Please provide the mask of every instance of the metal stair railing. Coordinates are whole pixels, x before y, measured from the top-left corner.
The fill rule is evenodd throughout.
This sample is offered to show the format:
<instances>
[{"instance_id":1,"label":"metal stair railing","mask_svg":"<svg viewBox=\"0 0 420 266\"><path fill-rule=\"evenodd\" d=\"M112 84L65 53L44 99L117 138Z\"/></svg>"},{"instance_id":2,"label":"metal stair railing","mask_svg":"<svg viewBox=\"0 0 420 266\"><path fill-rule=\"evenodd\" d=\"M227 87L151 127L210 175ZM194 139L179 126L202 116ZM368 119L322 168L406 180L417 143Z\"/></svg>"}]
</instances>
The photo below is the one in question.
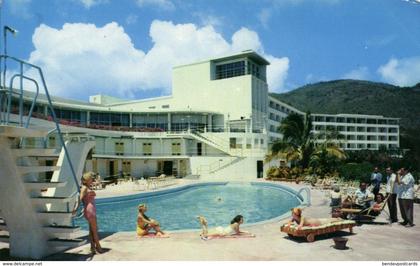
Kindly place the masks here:
<instances>
[{"instance_id":1,"label":"metal stair railing","mask_svg":"<svg viewBox=\"0 0 420 266\"><path fill-rule=\"evenodd\" d=\"M3 123L7 125L10 123L10 117L12 101L12 94L19 94L19 125L28 128L30 124L30 120L32 113L34 107L39 93L39 86L37 81L24 75L24 66L28 69L35 69L38 73L41 80L41 84L48 102L48 108L50 109L51 115L55 124L55 129L59 138L60 143L63 149L69 165L73 179L76 185L77 193L80 193L80 188L79 183L76 176L73 164L70 158L57 118L52 103L43 73L41 68L37 66L14 57L6 55L0 55L0 66L4 59L4 65L7 66L7 59L18 63L20 67L19 73L12 76L8 90L7 91L6 86L5 73L3 76L3 81L1 82L3 87L0 92L2 93L8 93L7 102L7 106L5 114L5 120L0 116L0 123ZM31 108L25 125L23 125L23 80L25 79L31 81L35 84L37 91L34 98L33 97ZM19 92L15 93L12 88L13 82L16 77L20 77L20 85ZM4 108L2 105L2 99L0 99L0 113Z\"/></svg>"}]
</instances>

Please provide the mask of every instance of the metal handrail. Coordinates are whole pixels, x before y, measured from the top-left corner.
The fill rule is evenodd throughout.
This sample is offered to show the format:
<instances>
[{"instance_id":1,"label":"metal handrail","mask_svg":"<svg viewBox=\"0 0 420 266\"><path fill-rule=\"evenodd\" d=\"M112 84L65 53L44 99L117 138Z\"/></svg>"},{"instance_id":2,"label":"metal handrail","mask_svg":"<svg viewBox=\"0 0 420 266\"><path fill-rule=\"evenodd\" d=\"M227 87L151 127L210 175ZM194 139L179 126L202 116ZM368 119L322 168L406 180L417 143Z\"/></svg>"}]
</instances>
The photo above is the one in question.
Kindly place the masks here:
<instances>
[{"instance_id":1,"label":"metal handrail","mask_svg":"<svg viewBox=\"0 0 420 266\"><path fill-rule=\"evenodd\" d=\"M29 113L27 117L27 120L25 124L25 128L28 128L31 116L32 116L33 110L35 106L35 104L39 94L39 87L37 82L33 79L21 74L16 74L11 77L10 84L9 88L13 88L13 82L16 77L20 77L21 79L25 79L31 81L35 84L36 88L36 92L33 100L31 106ZM20 102L19 107L20 105L19 112L19 118L20 124L22 127L23 121L23 108L21 108L23 99L22 100L23 92L23 88L20 88L20 93L16 93L20 95ZM8 123L9 121L11 104L8 104L7 121ZM9 96L9 101L11 101L11 93Z\"/></svg>"},{"instance_id":2,"label":"metal handrail","mask_svg":"<svg viewBox=\"0 0 420 266\"><path fill-rule=\"evenodd\" d=\"M298 190L297 195L301 195L303 199L303 203L307 205L307 206L311 206L311 196L310 189L308 187L304 187ZM302 195L300 194L303 192L307 193L306 194L306 198Z\"/></svg>"},{"instance_id":3,"label":"metal handrail","mask_svg":"<svg viewBox=\"0 0 420 266\"><path fill-rule=\"evenodd\" d=\"M51 98L49 94L45 79L41 68L33 64L24 61L14 57L6 55L0 55L0 61L5 60L4 64L6 65L7 58L8 59L15 61L19 63L21 67L20 66L21 87L21 92L20 96L21 100L19 109L21 107L20 113L23 112L23 105L22 107L23 102L22 97L23 99L23 86L22 81L24 76L23 73L23 65L37 70L40 77L42 85L44 89L45 93L53 120L55 124L57 133L58 133L59 139L68 161L74 182L75 182L76 186L77 193L80 193L79 183L77 179L75 171L66 146L61 131L52 103ZM13 92L12 87L9 87L9 95L8 106L7 110L10 115L11 103L11 96ZM6 121L7 125L9 122L9 118ZM34 80L37 86L39 84ZM34 98L33 103L35 102L36 98ZM3 84L5 84L5 80L3 80ZM29 124L26 125L29 126Z\"/></svg>"}]
</instances>

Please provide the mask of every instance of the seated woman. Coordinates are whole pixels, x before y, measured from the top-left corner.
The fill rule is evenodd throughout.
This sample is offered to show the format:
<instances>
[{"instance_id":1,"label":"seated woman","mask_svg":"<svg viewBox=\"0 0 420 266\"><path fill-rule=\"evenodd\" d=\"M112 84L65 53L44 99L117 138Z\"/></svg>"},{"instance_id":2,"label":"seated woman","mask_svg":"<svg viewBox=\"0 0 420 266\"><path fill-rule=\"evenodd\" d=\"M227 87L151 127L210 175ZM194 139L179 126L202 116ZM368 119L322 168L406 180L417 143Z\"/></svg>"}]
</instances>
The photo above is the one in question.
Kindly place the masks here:
<instances>
[{"instance_id":1,"label":"seated woman","mask_svg":"<svg viewBox=\"0 0 420 266\"><path fill-rule=\"evenodd\" d=\"M168 237L168 235L163 232L160 228L160 223L153 219L151 219L144 213L148 210L146 204L140 204L138 207L138 211L139 213L137 217L137 235L141 237L142 236L148 235L150 230L152 229L155 231L155 235L159 237Z\"/></svg>"},{"instance_id":2,"label":"seated woman","mask_svg":"<svg viewBox=\"0 0 420 266\"><path fill-rule=\"evenodd\" d=\"M292 218L288 223L286 226L291 226L292 223L295 222L298 224L298 229L302 229L303 226L318 226L334 222L339 222L344 220L340 218L315 218L303 217L302 214L302 209L298 208L293 208L291 209L292 213Z\"/></svg>"},{"instance_id":3,"label":"seated woman","mask_svg":"<svg viewBox=\"0 0 420 266\"><path fill-rule=\"evenodd\" d=\"M373 204L370 212L368 213L374 216L378 216L382 210L384 206L383 205L385 204L384 199L384 195L382 193L378 193L376 196L376 198L374 204Z\"/></svg>"},{"instance_id":4,"label":"seated woman","mask_svg":"<svg viewBox=\"0 0 420 266\"><path fill-rule=\"evenodd\" d=\"M212 238L221 237L226 237L231 236L238 235L242 236L255 237L255 235L250 233L249 232L240 230L240 225L244 223L243 217L242 215L238 215L234 217L229 226L225 227L223 227L219 226L210 230L208 228L207 221L203 216L199 216L197 217L201 225L202 229L202 231L200 235L203 240L207 240Z\"/></svg>"}]
</instances>

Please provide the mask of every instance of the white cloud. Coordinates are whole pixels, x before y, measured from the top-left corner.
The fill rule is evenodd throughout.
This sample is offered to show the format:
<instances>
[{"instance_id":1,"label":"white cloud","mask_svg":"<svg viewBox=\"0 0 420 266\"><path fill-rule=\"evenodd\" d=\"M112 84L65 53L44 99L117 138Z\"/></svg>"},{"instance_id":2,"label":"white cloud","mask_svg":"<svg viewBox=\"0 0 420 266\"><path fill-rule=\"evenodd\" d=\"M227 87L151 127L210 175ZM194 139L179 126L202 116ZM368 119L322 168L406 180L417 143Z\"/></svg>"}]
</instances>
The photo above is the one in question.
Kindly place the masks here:
<instances>
[{"instance_id":1,"label":"white cloud","mask_svg":"<svg viewBox=\"0 0 420 266\"><path fill-rule=\"evenodd\" d=\"M109 0L79 0L82 5L87 9L89 9L94 6L97 5L102 4L107 2Z\"/></svg>"},{"instance_id":2,"label":"white cloud","mask_svg":"<svg viewBox=\"0 0 420 266\"><path fill-rule=\"evenodd\" d=\"M157 7L161 9L170 11L175 9L175 5L169 0L137 0L137 5L140 7L149 6L153 6Z\"/></svg>"},{"instance_id":3,"label":"white cloud","mask_svg":"<svg viewBox=\"0 0 420 266\"><path fill-rule=\"evenodd\" d=\"M343 79L350 79L361 80L365 80L369 79L369 71L367 67L362 66L347 73L342 76Z\"/></svg>"},{"instance_id":4,"label":"white cloud","mask_svg":"<svg viewBox=\"0 0 420 266\"><path fill-rule=\"evenodd\" d=\"M131 14L129 15L128 15L125 21L127 25L131 25L137 23L138 17L137 15Z\"/></svg>"},{"instance_id":5,"label":"white cloud","mask_svg":"<svg viewBox=\"0 0 420 266\"><path fill-rule=\"evenodd\" d=\"M260 22L264 28L268 28L268 23L272 15L271 9L265 8L258 13L257 17Z\"/></svg>"},{"instance_id":6,"label":"white cloud","mask_svg":"<svg viewBox=\"0 0 420 266\"><path fill-rule=\"evenodd\" d=\"M218 27L223 25L223 20L225 20L221 17L220 17L203 12L195 12L191 14L196 17L200 20L202 26L203 25L210 25L214 27Z\"/></svg>"},{"instance_id":7,"label":"white cloud","mask_svg":"<svg viewBox=\"0 0 420 266\"><path fill-rule=\"evenodd\" d=\"M7 3L10 7L10 11L13 15L26 19L28 19L32 17L32 15L30 11L30 7L32 0L13 0L11 1L7 1ZM1 0L0 2L1 4Z\"/></svg>"},{"instance_id":8,"label":"white cloud","mask_svg":"<svg viewBox=\"0 0 420 266\"><path fill-rule=\"evenodd\" d=\"M35 49L31 54L29 61L43 68L50 89L53 95L81 98L85 98L89 95L100 93L123 97L131 97L136 93L142 90L158 90L169 94L171 87L171 81L172 67L178 65L250 49L257 51L271 62L267 73L270 90L278 92L284 90L284 85L289 66L289 61L287 57L279 58L265 53L257 33L246 28L242 28L233 34L229 43L226 39L211 26L198 27L194 24L173 24L172 22L155 20L150 27L150 36L153 44L151 49L145 52L135 48L129 36L125 33L123 28L114 22L101 27L90 24L77 23L73 24L64 24L62 29L57 29L44 25L38 26L33 36L33 42Z\"/></svg>"},{"instance_id":9,"label":"white cloud","mask_svg":"<svg viewBox=\"0 0 420 266\"><path fill-rule=\"evenodd\" d=\"M243 27L232 35L232 50L237 52L249 49L262 53L263 53L263 48L258 35L256 32Z\"/></svg>"},{"instance_id":10,"label":"white cloud","mask_svg":"<svg viewBox=\"0 0 420 266\"><path fill-rule=\"evenodd\" d=\"M379 67L378 72L385 81L399 86L410 86L414 85L420 81L420 55L415 57L405 58L399 59L395 58L391 58L386 64Z\"/></svg>"}]
</instances>

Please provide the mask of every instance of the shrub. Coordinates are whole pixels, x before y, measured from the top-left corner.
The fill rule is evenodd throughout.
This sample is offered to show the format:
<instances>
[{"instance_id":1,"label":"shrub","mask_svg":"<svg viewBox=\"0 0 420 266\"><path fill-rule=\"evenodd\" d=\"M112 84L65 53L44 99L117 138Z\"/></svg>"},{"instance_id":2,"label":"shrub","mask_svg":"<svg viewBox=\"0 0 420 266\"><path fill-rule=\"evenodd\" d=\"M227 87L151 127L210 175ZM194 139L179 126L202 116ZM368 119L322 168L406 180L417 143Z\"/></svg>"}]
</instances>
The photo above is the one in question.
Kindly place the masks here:
<instances>
[{"instance_id":1,"label":"shrub","mask_svg":"<svg viewBox=\"0 0 420 266\"><path fill-rule=\"evenodd\" d=\"M370 183L370 177L374 166L371 163L365 162L361 163L347 163L340 166L338 170L341 177L345 179L346 180L356 180L358 181Z\"/></svg>"}]
</instances>

